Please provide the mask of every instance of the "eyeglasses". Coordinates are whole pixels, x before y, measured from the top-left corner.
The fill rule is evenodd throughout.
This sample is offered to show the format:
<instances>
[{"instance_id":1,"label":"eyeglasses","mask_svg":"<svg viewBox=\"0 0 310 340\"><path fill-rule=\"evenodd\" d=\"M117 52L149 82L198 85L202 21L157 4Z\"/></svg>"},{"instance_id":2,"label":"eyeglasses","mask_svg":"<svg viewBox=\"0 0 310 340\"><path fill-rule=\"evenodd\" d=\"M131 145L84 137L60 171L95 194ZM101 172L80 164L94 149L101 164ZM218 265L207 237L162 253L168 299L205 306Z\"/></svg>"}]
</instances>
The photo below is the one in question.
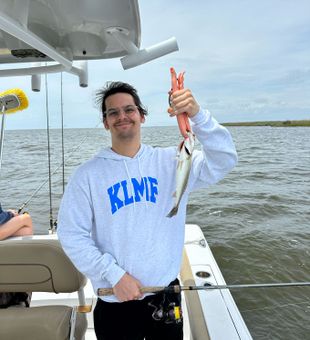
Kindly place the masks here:
<instances>
[{"instance_id":1,"label":"eyeglasses","mask_svg":"<svg viewBox=\"0 0 310 340\"><path fill-rule=\"evenodd\" d=\"M131 105L127 105L127 106L120 108L111 108L104 112L104 115L108 118L118 118L120 115L122 110L126 116L130 116L137 112L138 108L139 109L137 106Z\"/></svg>"}]
</instances>

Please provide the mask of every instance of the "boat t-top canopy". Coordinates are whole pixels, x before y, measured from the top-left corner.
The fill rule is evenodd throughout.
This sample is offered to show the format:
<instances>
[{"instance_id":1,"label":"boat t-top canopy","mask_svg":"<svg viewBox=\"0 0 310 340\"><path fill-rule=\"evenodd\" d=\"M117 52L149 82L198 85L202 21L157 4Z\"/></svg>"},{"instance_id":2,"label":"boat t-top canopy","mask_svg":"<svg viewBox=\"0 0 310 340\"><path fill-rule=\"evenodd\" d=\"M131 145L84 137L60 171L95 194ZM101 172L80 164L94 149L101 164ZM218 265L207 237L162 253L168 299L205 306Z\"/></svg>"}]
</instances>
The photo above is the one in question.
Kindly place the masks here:
<instances>
[{"instance_id":1,"label":"boat t-top canopy","mask_svg":"<svg viewBox=\"0 0 310 340\"><path fill-rule=\"evenodd\" d=\"M25 63L57 62L52 65L42 66L37 64L22 71L13 68L0 71L0 76L30 75L66 71L77 74L81 77L81 73L86 72L86 66L81 62L89 60L114 58L120 57L124 69L131 68L172 52L178 50L176 39L172 38L140 51L141 30L138 0L0 0L0 64ZM80 81L81 86L87 86L87 76L84 83Z\"/></svg>"}]
</instances>

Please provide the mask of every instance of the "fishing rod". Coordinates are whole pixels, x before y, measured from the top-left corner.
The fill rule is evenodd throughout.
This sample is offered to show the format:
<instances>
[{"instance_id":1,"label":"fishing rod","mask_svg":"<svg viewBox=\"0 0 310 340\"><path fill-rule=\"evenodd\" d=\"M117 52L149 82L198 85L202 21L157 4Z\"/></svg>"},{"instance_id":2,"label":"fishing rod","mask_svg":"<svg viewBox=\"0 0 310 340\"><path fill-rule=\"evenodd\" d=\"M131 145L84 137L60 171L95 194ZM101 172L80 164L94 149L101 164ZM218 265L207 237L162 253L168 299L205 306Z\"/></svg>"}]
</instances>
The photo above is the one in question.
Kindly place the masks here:
<instances>
[{"instance_id":1,"label":"fishing rod","mask_svg":"<svg viewBox=\"0 0 310 340\"><path fill-rule=\"evenodd\" d=\"M286 283L271 283L249 284L242 284L220 285L209 285L209 284L201 286L196 286L192 285L188 286L175 285L171 286L166 286L144 287L140 288L141 293L156 293L160 292L169 293L179 293L182 291L210 290L233 289L256 288L272 288L289 287L293 287L310 286L310 282L290 282ZM100 288L96 291L98 296L105 296L114 294L112 288Z\"/></svg>"},{"instance_id":2,"label":"fishing rod","mask_svg":"<svg viewBox=\"0 0 310 340\"><path fill-rule=\"evenodd\" d=\"M49 180L49 177L55 175L58 170L64 165L62 164L66 164L66 161L65 163L61 162L47 178L42 182L29 198L29 199L22 204L18 210L18 213L20 213L29 203L33 198L42 188ZM83 140L73 149L69 153L66 158L67 158L67 162L69 160L73 153L75 153L89 137L90 136L85 136ZM100 122L94 127L96 128L100 123Z\"/></svg>"}]
</instances>

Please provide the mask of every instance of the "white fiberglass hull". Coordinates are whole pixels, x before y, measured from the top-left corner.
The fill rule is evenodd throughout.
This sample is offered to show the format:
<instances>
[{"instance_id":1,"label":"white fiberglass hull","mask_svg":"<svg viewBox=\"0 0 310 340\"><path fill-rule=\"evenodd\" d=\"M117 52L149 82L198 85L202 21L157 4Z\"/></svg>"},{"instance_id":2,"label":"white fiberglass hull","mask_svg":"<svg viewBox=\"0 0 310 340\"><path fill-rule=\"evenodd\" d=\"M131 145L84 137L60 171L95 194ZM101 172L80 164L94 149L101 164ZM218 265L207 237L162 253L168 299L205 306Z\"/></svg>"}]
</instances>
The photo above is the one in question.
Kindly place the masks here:
<instances>
[{"instance_id":1,"label":"white fiberglass hull","mask_svg":"<svg viewBox=\"0 0 310 340\"><path fill-rule=\"evenodd\" d=\"M215 289L213 290L189 291L182 293L184 323L184 340L201 339L223 340L228 339L232 340L237 339L252 339L252 338L236 305L228 289L221 290ZM202 286L206 284L219 285L226 285L225 281L209 247L199 226L195 225L186 225L184 254L186 259L183 263L183 267L180 275L181 285L188 285L188 281L197 286ZM78 298L76 294L33 293L31 305L35 306L49 304L59 304L78 305ZM88 322L88 329L86 335L86 340L96 339L93 327L93 318L92 312L87 314ZM89 281L85 288L85 295L87 304L96 303L96 297ZM56 238L56 235L48 235L46 236L33 236L33 238Z\"/></svg>"}]
</instances>

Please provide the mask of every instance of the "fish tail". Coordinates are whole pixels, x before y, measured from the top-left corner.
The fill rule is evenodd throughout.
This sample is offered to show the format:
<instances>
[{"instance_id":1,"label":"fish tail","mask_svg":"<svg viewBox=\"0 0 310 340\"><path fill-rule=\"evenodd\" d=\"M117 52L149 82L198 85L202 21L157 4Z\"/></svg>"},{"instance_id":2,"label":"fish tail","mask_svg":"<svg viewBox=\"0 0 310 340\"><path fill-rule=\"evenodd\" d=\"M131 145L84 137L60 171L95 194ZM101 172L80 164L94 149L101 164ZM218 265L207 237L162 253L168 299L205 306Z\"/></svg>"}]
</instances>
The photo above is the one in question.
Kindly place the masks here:
<instances>
[{"instance_id":1,"label":"fish tail","mask_svg":"<svg viewBox=\"0 0 310 340\"><path fill-rule=\"evenodd\" d=\"M176 215L178 211L178 205L177 205L173 207L171 211L170 211L166 217L169 217L170 218Z\"/></svg>"}]
</instances>

